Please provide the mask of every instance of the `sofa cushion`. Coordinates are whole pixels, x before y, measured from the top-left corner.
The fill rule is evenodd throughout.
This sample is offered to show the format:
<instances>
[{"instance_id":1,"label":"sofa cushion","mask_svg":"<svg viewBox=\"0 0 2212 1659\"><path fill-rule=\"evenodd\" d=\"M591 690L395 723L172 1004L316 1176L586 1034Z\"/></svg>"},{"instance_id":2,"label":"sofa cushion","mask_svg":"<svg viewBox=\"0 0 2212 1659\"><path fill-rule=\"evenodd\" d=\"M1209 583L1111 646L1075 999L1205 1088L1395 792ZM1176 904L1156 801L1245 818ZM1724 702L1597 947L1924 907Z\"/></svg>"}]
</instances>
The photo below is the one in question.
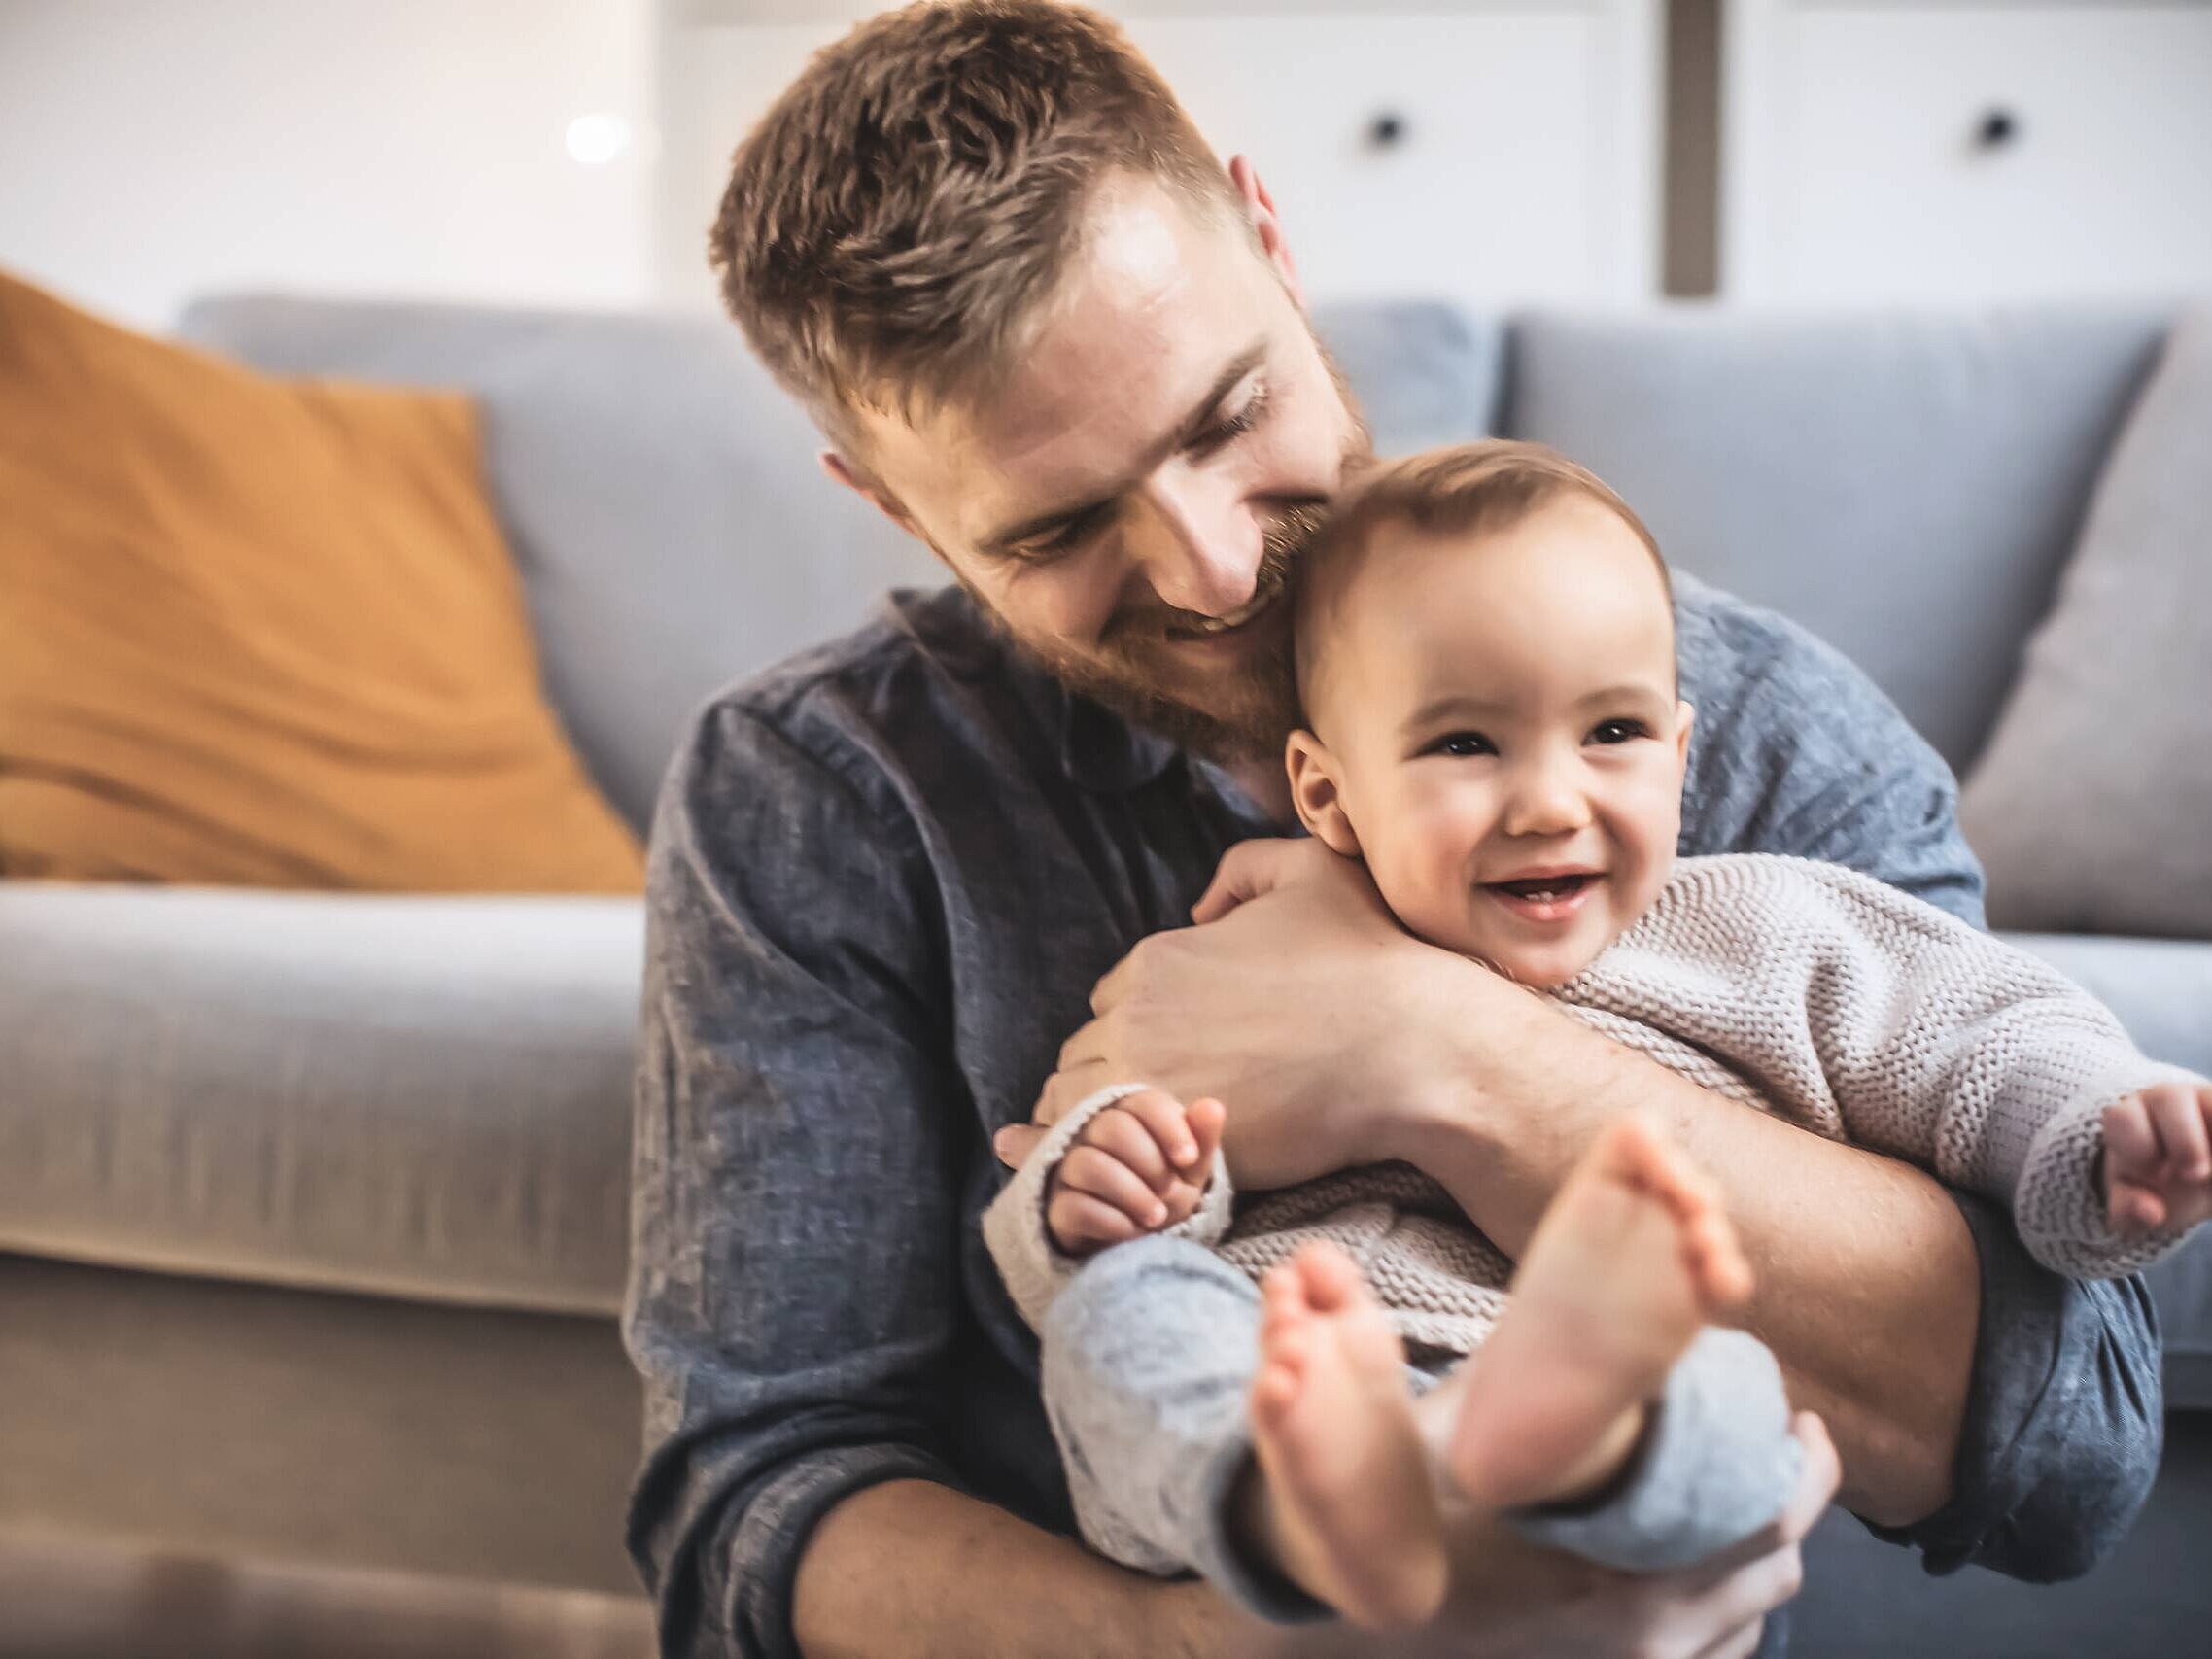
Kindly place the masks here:
<instances>
[{"instance_id":1,"label":"sofa cushion","mask_svg":"<svg viewBox=\"0 0 2212 1659\"><path fill-rule=\"evenodd\" d=\"M1314 328L1350 386L1378 455L1394 456L1487 435L1494 432L1503 386L1505 337L1501 320L1474 317L1446 304L1419 300L1325 305L1314 312Z\"/></svg>"},{"instance_id":2,"label":"sofa cushion","mask_svg":"<svg viewBox=\"0 0 2212 1659\"><path fill-rule=\"evenodd\" d=\"M1978 751L2015 674L2022 639L2047 607L2101 464L2154 358L2167 322L2162 314L2051 310L1951 317L1803 319L1696 310L1619 318L1524 317L1512 327L1503 432L1552 443L1604 476L1648 522L1670 558L1696 574L1799 621L1857 661L1953 767L1962 771Z\"/></svg>"},{"instance_id":3,"label":"sofa cushion","mask_svg":"<svg viewBox=\"0 0 2212 1659\"><path fill-rule=\"evenodd\" d=\"M0 1249L118 1265L518 1308L610 1314L620 1307L627 1244L629 1089L642 951L641 907L636 900L384 897L0 883Z\"/></svg>"},{"instance_id":4,"label":"sofa cushion","mask_svg":"<svg viewBox=\"0 0 2212 1659\"><path fill-rule=\"evenodd\" d=\"M1988 747L1962 793L1959 818L1988 876L1988 914L1999 925L2202 939L2212 937L2212 310L2178 326L2099 482L2080 547L2065 571L2056 607L2031 639L2024 668ZM2212 1002L2198 1016L2212 1027Z\"/></svg>"},{"instance_id":5,"label":"sofa cushion","mask_svg":"<svg viewBox=\"0 0 2212 1659\"><path fill-rule=\"evenodd\" d=\"M543 694L520 584L486 498L474 410L454 395L275 378L111 325L0 274L0 866L11 876L417 891L636 892L643 882L642 850L589 779Z\"/></svg>"},{"instance_id":6,"label":"sofa cushion","mask_svg":"<svg viewBox=\"0 0 2212 1659\"><path fill-rule=\"evenodd\" d=\"M936 568L925 551L856 496L823 478L810 423L751 359L736 327L720 317L540 313L438 305L360 303L243 296L196 302L182 318L183 334L269 369L467 389L479 400L492 494L523 571L550 692L594 774L634 826L645 827L660 776L693 706L727 680L858 625L882 588L931 579Z\"/></svg>"},{"instance_id":7,"label":"sofa cushion","mask_svg":"<svg viewBox=\"0 0 2212 1659\"><path fill-rule=\"evenodd\" d=\"M2212 944L2090 936L2020 934L2008 938L2044 958L2111 1007L2139 1047L2151 1055L2212 1076ZM2205 1227L2181 1251L2156 1265L2147 1275L2160 1317L2165 1338L2168 1403L2212 1410L2212 1227Z\"/></svg>"}]
</instances>

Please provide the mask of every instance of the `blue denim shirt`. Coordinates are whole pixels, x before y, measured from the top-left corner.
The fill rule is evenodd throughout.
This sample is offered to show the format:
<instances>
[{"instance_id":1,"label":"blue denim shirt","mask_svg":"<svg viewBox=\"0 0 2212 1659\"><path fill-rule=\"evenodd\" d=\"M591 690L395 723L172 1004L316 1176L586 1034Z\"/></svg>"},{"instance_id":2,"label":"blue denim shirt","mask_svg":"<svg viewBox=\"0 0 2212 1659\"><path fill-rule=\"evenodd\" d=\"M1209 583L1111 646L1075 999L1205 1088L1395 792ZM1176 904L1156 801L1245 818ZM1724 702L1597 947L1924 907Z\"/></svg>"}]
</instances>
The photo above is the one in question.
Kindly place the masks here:
<instances>
[{"instance_id":1,"label":"blue denim shirt","mask_svg":"<svg viewBox=\"0 0 2212 1659\"><path fill-rule=\"evenodd\" d=\"M664 1654L792 1656L792 1584L812 1528L840 1500L875 1482L917 1476L960 1488L1057 1531L1073 1532L1060 1464L1040 1404L1035 1340L1008 1302L980 1238L978 1218L1004 1179L989 1137L1027 1115L1098 978L1146 934L1182 925L1224 850L1242 838L1278 832L1222 774L1062 689L1008 651L966 596L898 594L874 625L722 694L702 711L664 786L651 847L647 964L636 1109L633 1272L624 1334L645 1383L647 1453L631 1503L627 1543L658 1604ZM1981 924L1981 874L1956 828L1949 771L1859 673L1798 628L1682 578L1677 599L1682 693L1698 709L1685 793L1682 852L1788 852L1865 870ZM2126 1527L2155 1475L2160 1434L2158 1336L2139 1282L2067 1283L2032 1264L2001 1211L1959 1197L1982 1255L1982 1323L1952 1503L1897 1538L1940 1573L1972 1561L2034 1579L2083 1572Z\"/></svg>"}]
</instances>

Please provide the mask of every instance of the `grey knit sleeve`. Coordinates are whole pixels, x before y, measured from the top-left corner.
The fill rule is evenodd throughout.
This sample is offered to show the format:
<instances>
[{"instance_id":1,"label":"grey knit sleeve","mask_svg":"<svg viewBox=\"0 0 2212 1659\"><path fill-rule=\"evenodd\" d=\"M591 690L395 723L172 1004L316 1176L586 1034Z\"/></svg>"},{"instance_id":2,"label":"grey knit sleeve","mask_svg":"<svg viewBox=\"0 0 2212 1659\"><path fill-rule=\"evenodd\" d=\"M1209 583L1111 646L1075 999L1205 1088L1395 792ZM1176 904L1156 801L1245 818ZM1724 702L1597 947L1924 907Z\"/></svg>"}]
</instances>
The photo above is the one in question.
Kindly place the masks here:
<instances>
[{"instance_id":1,"label":"grey knit sleeve","mask_svg":"<svg viewBox=\"0 0 2212 1659\"><path fill-rule=\"evenodd\" d=\"M1922 1165L1953 1184L2010 1203L2023 1241L2038 1262L2071 1277L2116 1277L2136 1271L2176 1246L2176 1233L2123 1240L2110 1228L2095 1176L2103 1111L2136 1089L2164 1081L2199 1082L2193 1074L2144 1057L2110 1012L2048 964L1881 881L1839 866L1762 854L1684 860L1659 903L1606 961L1607 981L1627 981L1632 1013L1729 1059L1767 1100L1807 1126Z\"/></svg>"},{"instance_id":2,"label":"grey knit sleeve","mask_svg":"<svg viewBox=\"0 0 2212 1659\"><path fill-rule=\"evenodd\" d=\"M1854 1140L1928 1162L1943 1179L2010 1202L2023 1242L2038 1262L2072 1278L2110 1278L2137 1272L2180 1243L2178 1232L2125 1240L2110 1227L2098 1180L2102 1112L2138 1089L2162 1082L2200 1082L2191 1072L2144 1057L2111 1012L2046 962L1866 877L1818 864L1804 867L1823 892L1829 956L1864 975L1869 961L1888 968L1854 996L1816 997L1808 1004L1815 1040L1838 1077L1838 1102Z\"/></svg>"},{"instance_id":3,"label":"grey knit sleeve","mask_svg":"<svg viewBox=\"0 0 2212 1659\"><path fill-rule=\"evenodd\" d=\"M1026 1158L984 1214L982 1226L985 1242L1018 1310L1033 1331L1041 1331L1045 1314L1060 1291L1089 1258L1062 1252L1052 1238L1045 1212L1052 1175L1094 1118L1122 1099L1152 1087L1138 1082L1103 1087L1067 1113ZM1197 1210L1180 1224L1146 1236L1180 1237L1211 1248L1227 1233L1233 1215L1233 1191L1224 1158L1217 1150L1211 1176Z\"/></svg>"}]
</instances>

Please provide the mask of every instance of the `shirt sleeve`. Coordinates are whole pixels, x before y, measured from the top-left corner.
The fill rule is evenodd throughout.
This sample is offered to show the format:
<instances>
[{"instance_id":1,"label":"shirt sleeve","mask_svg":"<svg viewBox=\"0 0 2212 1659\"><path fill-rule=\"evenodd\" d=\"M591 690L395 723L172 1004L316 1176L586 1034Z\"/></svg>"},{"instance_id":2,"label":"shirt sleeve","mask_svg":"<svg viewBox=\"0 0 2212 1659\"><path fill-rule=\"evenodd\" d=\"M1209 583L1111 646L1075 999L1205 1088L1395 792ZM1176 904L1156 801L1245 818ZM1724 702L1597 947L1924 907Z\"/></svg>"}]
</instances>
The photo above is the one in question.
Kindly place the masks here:
<instances>
[{"instance_id":1,"label":"shirt sleeve","mask_svg":"<svg viewBox=\"0 0 2212 1659\"><path fill-rule=\"evenodd\" d=\"M1907 1528L1866 1524L1878 1538L1918 1547L1931 1575L1978 1565L2029 1582L2052 1582L2086 1574L2122 1539L2150 1494L2162 1451L2162 1399L2157 1319L2140 1277L2072 1282L2032 1262L2003 1210L1982 1198L1953 1192L1976 1242L1981 1269L1981 1325L1953 1475L1953 1497L1941 1510Z\"/></svg>"},{"instance_id":2,"label":"shirt sleeve","mask_svg":"<svg viewBox=\"0 0 2212 1659\"><path fill-rule=\"evenodd\" d=\"M1879 688L1849 659L1796 623L1678 574L1677 610L1682 694L1697 709L1685 790L1682 849L1685 853L1766 852L1824 861L1854 869L1934 905L1974 926L1985 926L1983 874L1956 822L1957 789L1951 769Z\"/></svg>"},{"instance_id":3,"label":"shirt sleeve","mask_svg":"<svg viewBox=\"0 0 2212 1659\"><path fill-rule=\"evenodd\" d=\"M625 1540L656 1603L663 1655L797 1659L790 1610L798 1563L815 1523L841 1500L874 1483L914 1476L954 1486L941 1417L958 1311L955 1126L961 1096L950 1057L939 915L916 831L881 802L892 792L853 755L812 752L745 709L726 703L709 709L664 787L649 856L647 953L635 1106L633 1249L623 1335L645 1387L645 1459L631 1499Z\"/></svg>"}]
</instances>

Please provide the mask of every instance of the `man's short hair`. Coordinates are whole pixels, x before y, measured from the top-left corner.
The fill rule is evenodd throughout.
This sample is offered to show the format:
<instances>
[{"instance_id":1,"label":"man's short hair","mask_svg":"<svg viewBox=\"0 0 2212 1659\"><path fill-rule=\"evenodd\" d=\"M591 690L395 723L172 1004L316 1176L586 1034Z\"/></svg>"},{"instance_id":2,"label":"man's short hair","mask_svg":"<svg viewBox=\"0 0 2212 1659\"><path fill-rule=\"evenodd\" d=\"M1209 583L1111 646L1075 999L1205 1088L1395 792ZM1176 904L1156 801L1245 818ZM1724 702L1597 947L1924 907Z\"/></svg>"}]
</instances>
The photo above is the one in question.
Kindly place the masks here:
<instances>
[{"instance_id":1,"label":"man's short hair","mask_svg":"<svg viewBox=\"0 0 2212 1659\"><path fill-rule=\"evenodd\" d=\"M1296 672L1300 705L1310 710L1318 643L1331 622L1331 613L1384 527L1402 524L1429 536L1469 536L1510 529L1549 502L1573 496L1591 500L1618 516L1647 548L1671 603L1673 580L1656 538L1636 512L1594 473L1547 446L1524 441L1483 438L1373 465L1348 480L1299 562L1295 578Z\"/></svg>"},{"instance_id":2,"label":"man's short hair","mask_svg":"<svg viewBox=\"0 0 2212 1659\"><path fill-rule=\"evenodd\" d=\"M1080 246L1086 210L1101 182L1116 171L1152 177L1204 209L1226 208L1233 197L1227 172L1158 74L1109 19L1088 10L1037 0L931 0L874 17L819 52L740 145L709 246L725 302L762 361L835 440L849 440L855 408L900 413L977 394L1001 372Z\"/></svg>"}]
</instances>

